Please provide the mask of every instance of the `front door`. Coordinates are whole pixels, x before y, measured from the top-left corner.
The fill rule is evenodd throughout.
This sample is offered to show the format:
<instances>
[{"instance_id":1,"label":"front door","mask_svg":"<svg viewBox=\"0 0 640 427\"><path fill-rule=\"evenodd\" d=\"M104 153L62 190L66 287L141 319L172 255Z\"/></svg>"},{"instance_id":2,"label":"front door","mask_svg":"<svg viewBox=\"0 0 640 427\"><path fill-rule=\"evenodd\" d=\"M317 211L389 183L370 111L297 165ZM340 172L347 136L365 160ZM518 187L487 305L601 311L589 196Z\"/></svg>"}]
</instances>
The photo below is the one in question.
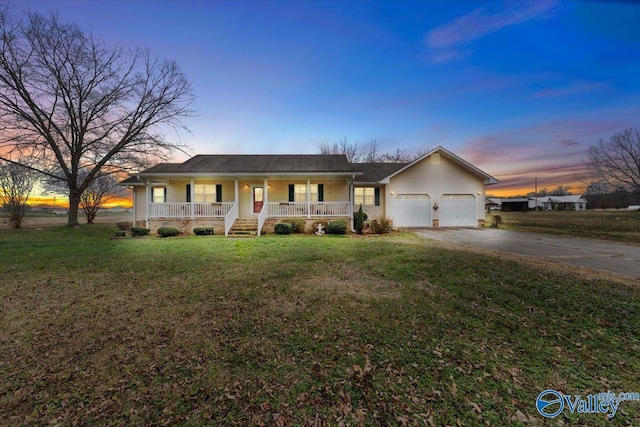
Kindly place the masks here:
<instances>
[{"instance_id":1,"label":"front door","mask_svg":"<svg viewBox=\"0 0 640 427\"><path fill-rule=\"evenodd\" d=\"M256 214L260 213L263 207L264 201L264 188L262 187L253 187L253 213Z\"/></svg>"}]
</instances>

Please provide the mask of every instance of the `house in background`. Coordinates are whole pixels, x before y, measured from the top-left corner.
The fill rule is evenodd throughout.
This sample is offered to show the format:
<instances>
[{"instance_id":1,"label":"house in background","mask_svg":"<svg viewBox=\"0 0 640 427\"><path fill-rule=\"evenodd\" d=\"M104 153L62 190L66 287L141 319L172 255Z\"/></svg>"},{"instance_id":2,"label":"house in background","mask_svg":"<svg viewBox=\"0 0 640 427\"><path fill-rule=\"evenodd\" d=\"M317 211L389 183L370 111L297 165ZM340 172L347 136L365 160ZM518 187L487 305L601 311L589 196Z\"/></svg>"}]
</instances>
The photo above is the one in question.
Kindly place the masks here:
<instances>
[{"instance_id":1,"label":"house in background","mask_svg":"<svg viewBox=\"0 0 640 427\"><path fill-rule=\"evenodd\" d=\"M544 210L579 211L586 210L587 200L581 195L567 195L565 196L553 196L537 197L538 203Z\"/></svg>"},{"instance_id":2,"label":"house in background","mask_svg":"<svg viewBox=\"0 0 640 427\"><path fill-rule=\"evenodd\" d=\"M572 211L586 210L587 200L581 195L569 195L567 196L546 196L536 197L504 198L487 198L485 204L485 210L499 210L509 212L516 212L528 210L533 210L537 208L541 210L554 210L559 211L563 210Z\"/></svg>"},{"instance_id":3,"label":"house in background","mask_svg":"<svg viewBox=\"0 0 640 427\"><path fill-rule=\"evenodd\" d=\"M318 219L344 219L351 222L354 211L362 205L369 218L385 216L392 219L395 227L477 226L484 223L484 191L486 185L497 183L496 179L444 148L438 147L410 163L349 163L345 155L198 155L182 163L165 163L156 165L121 182L133 190L133 219L136 224L142 224L154 230L162 226L174 226L187 232L198 226L212 226L216 233L230 235L240 229L251 229L258 235L283 218L299 217L311 222Z\"/></svg>"}]
</instances>

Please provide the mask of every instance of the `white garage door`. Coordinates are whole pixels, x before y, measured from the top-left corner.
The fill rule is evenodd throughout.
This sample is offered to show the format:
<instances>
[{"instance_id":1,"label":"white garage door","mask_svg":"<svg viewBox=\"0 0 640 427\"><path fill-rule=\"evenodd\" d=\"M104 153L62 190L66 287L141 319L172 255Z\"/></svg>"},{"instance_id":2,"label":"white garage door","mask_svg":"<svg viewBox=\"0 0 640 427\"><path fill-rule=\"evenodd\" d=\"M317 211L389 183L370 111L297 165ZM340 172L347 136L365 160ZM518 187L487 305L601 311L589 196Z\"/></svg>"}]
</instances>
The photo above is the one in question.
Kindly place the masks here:
<instances>
[{"instance_id":1,"label":"white garage door","mask_svg":"<svg viewBox=\"0 0 640 427\"><path fill-rule=\"evenodd\" d=\"M469 194L445 194L440 198L439 215L439 226L443 227L450 226L477 226L475 199L473 195Z\"/></svg>"},{"instance_id":2,"label":"white garage door","mask_svg":"<svg viewBox=\"0 0 640 427\"><path fill-rule=\"evenodd\" d=\"M394 215L393 222L395 227L432 227L431 216L431 199L429 195L423 194L398 194L395 199L394 208Z\"/></svg>"}]
</instances>

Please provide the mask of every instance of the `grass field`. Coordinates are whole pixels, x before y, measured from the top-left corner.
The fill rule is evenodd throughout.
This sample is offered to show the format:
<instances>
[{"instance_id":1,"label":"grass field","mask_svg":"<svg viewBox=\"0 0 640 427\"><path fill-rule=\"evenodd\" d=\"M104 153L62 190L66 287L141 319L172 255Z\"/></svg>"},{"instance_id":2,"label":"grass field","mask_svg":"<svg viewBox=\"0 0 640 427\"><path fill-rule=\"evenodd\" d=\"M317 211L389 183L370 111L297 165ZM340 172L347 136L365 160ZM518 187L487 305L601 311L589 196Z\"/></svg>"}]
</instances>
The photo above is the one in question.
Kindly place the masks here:
<instances>
[{"instance_id":1,"label":"grass field","mask_svg":"<svg viewBox=\"0 0 640 427\"><path fill-rule=\"evenodd\" d=\"M517 212L493 212L486 214L486 225L491 224L491 218L496 214L502 216L504 222L501 227L516 230L547 233L592 238L640 244L640 212L618 211L539 211Z\"/></svg>"},{"instance_id":2,"label":"grass field","mask_svg":"<svg viewBox=\"0 0 640 427\"><path fill-rule=\"evenodd\" d=\"M547 425L534 407L538 393L550 388L573 394L640 391L640 300L638 283L615 283L538 268L495 257L437 247L411 234L389 237L272 236L238 240L214 237L110 239L116 228L104 223L72 230L61 227L0 231L0 424L219 425L526 425ZM567 409L551 425L611 425L602 414L570 414ZM614 418L615 425L639 425L640 402L623 402Z\"/></svg>"}]
</instances>

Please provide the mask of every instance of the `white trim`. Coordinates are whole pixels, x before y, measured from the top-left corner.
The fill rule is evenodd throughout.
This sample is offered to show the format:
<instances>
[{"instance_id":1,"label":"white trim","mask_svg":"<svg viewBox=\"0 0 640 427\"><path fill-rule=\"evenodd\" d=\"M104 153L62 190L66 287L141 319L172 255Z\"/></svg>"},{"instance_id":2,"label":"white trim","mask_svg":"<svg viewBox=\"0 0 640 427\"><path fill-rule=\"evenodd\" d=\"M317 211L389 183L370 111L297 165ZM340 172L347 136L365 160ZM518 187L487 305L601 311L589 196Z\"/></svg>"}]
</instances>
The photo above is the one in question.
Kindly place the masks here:
<instances>
[{"instance_id":1,"label":"white trim","mask_svg":"<svg viewBox=\"0 0 640 427\"><path fill-rule=\"evenodd\" d=\"M195 219L195 211L194 207L195 201L195 186L194 179L190 179L190 193L191 213L191 219Z\"/></svg>"},{"instance_id":2,"label":"white trim","mask_svg":"<svg viewBox=\"0 0 640 427\"><path fill-rule=\"evenodd\" d=\"M285 180L289 177L294 176L320 176L347 177L364 175L363 172L350 171L352 172L276 172L254 173L247 172L241 173L210 173L206 172L194 173L187 172L181 173L142 173L138 175L141 177L167 177L171 178L176 177L184 177L188 176L197 177L209 177L213 178L220 177L238 177L244 180L250 180L254 177L269 177L273 179L277 179L279 178Z\"/></svg>"},{"instance_id":3,"label":"white trim","mask_svg":"<svg viewBox=\"0 0 640 427\"><path fill-rule=\"evenodd\" d=\"M435 153L439 152L444 153L461 166L465 168L474 174L482 176L485 180L484 184L487 185L495 184L499 182L497 179L476 167L475 166L440 146L439 146L417 159L380 181L380 183L385 184L390 183L390 179L425 159Z\"/></svg>"},{"instance_id":4,"label":"white trim","mask_svg":"<svg viewBox=\"0 0 640 427\"><path fill-rule=\"evenodd\" d=\"M149 223L151 204L151 188L150 181L146 181L146 205L147 203L145 219L146 228L149 228Z\"/></svg>"},{"instance_id":5,"label":"white trim","mask_svg":"<svg viewBox=\"0 0 640 427\"><path fill-rule=\"evenodd\" d=\"M311 188L310 179L307 179L306 190L306 195L307 209L308 215L307 213L307 218L311 218Z\"/></svg>"}]
</instances>

